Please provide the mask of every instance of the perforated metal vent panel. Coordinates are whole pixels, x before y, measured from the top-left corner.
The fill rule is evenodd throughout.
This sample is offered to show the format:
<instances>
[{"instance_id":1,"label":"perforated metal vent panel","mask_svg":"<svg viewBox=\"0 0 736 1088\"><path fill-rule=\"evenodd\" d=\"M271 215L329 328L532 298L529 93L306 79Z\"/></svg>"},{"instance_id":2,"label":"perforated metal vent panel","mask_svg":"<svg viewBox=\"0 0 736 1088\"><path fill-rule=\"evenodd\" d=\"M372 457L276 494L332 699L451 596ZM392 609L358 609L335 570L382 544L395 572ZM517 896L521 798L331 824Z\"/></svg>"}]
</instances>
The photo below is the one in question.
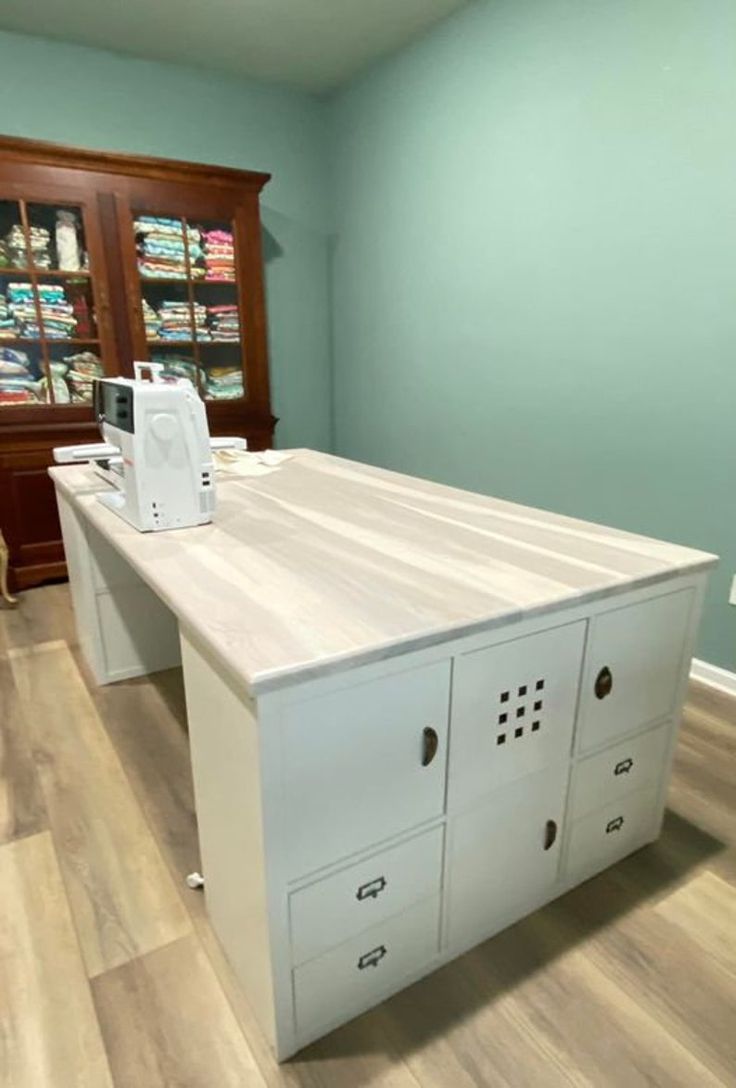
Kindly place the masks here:
<instances>
[{"instance_id":1,"label":"perforated metal vent panel","mask_svg":"<svg viewBox=\"0 0 736 1088\"><path fill-rule=\"evenodd\" d=\"M466 654L456 659L453 677L449 795L449 807L462 807L502 784L570 758L586 624L582 621Z\"/></svg>"}]
</instances>

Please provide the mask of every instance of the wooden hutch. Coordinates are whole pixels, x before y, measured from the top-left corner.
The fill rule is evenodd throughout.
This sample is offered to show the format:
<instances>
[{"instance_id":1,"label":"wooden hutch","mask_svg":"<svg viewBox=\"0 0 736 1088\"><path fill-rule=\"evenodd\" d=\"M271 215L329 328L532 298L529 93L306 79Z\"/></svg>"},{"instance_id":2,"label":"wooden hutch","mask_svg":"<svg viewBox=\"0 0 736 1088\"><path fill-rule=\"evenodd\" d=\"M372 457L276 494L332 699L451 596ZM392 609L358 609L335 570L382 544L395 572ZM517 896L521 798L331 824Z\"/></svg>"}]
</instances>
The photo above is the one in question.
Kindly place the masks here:
<instances>
[{"instance_id":1,"label":"wooden hutch","mask_svg":"<svg viewBox=\"0 0 736 1088\"><path fill-rule=\"evenodd\" d=\"M91 408L92 379L97 375L131 375L133 359L163 362L165 375L191 377L206 403L211 433L244 435L253 449L270 446L275 422L270 407L259 198L269 174L154 158L82 150L0 136L0 526L10 552L10 588L23 589L66 574L61 535L48 468L53 446L96 440L98 432Z\"/></svg>"}]
</instances>

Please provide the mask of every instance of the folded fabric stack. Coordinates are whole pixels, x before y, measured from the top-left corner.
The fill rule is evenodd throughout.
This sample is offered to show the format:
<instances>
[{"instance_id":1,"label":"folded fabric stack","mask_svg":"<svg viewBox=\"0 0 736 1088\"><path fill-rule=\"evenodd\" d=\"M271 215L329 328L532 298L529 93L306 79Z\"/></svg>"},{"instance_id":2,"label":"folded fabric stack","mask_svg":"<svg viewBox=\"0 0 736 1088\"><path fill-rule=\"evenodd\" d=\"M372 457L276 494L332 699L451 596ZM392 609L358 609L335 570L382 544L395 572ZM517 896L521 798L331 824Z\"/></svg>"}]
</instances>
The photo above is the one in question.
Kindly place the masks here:
<instances>
[{"instance_id":1,"label":"folded fabric stack","mask_svg":"<svg viewBox=\"0 0 736 1088\"><path fill-rule=\"evenodd\" d=\"M193 313L194 328L197 340L209 340L210 336L206 323L207 311L204 305L195 303L191 309L188 302L172 300L166 300L161 303L158 313L159 325L157 339L171 341L191 341L193 337L191 316Z\"/></svg>"},{"instance_id":2,"label":"folded fabric stack","mask_svg":"<svg viewBox=\"0 0 736 1088\"><path fill-rule=\"evenodd\" d=\"M9 309L8 302L4 295L0 294L0 339L11 339L16 337L17 333L15 321Z\"/></svg>"},{"instance_id":3,"label":"folded fabric stack","mask_svg":"<svg viewBox=\"0 0 736 1088\"><path fill-rule=\"evenodd\" d=\"M158 313L152 305L144 298L142 304L143 319L144 323L146 340L157 340L159 333L160 321Z\"/></svg>"},{"instance_id":4,"label":"folded fabric stack","mask_svg":"<svg viewBox=\"0 0 736 1088\"><path fill-rule=\"evenodd\" d=\"M240 341L240 325L237 305L216 305L207 307L209 324L213 341Z\"/></svg>"},{"instance_id":5,"label":"folded fabric stack","mask_svg":"<svg viewBox=\"0 0 736 1088\"><path fill-rule=\"evenodd\" d=\"M63 286L54 284L37 284L39 306L44 335L48 339L66 339L74 337L77 325L72 306L67 300ZM9 283L7 290L8 311L13 315L18 336L36 339L41 335L32 286L26 283Z\"/></svg>"},{"instance_id":6,"label":"folded fabric stack","mask_svg":"<svg viewBox=\"0 0 736 1088\"><path fill-rule=\"evenodd\" d=\"M30 283L9 283L7 290L8 311L13 319L16 336L32 338L40 338L40 332L37 311L32 287Z\"/></svg>"},{"instance_id":7,"label":"folded fabric stack","mask_svg":"<svg viewBox=\"0 0 736 1088\"><path fill-rule=\"evenodd\" d=\"M207 398L219 400L235 399L243 396L244 392L242 371L238 368L232 367L213 367L206 372L205 389Z\"/></svg>"},{"instance_id":8,"label":"folded fabric stack","mask_svg":"<svg viewBox=\"0 0 736 1088\"><path fill-rule=\"evenodd\" d=\"M49 365L51 376L51 383L45 375L37 384L39 399L45 402L50 402L49 384L53 385L53 399L56 404L69 404L73 399L68 385L65 379L68 369L67 363L60 361L52 361Z\"/></svg>"},{"instance_id":9,"label":"folded fabric stack","mask_svg":"<svg viewBox=\"0 0 736 1088\"><path fill-rule=\"evenodd\" d=\"M154 354L151 361L163 364L164 368L161 374L163 380L173 381L183 378L190 380L196 388L197 384L197 368L194 360L190 357L160 353Z\"/></svg>"},{"instance_id":10,"label":"folded fabric stack","mask_svg":"<svg viewBox=\"0 0 736 1088\"><path fill-rule=\"evenodd\" d=\"M209 281L223 281L230 282L235 280L233 232L222 230L202 231L204 243L205 279Z\"/></svg>"},{"instance_id":11,"label":"folded fabric stack","mask_svg":"<svg viewBox=\"0 0 736 1088\"><path fill-rule=\"evenodd\" d=\"M26 238L23 228L20 224L14 224L7 233L5 241L11 265L16 268L28 268L31 264L27 250ZM50 239L50 233L46 228L31 226L29 230L32 262L36 268L47 269L51 268Z\"/></svg>"},{"instance_id":12,"label":"folded fabric stack","mask_svg":"<svg viewBox=\"0 0 736 1088\"><path fill-rule=\"evenodd\" d=\"M192 333L189 306L188 302L166 301L161 304L159 311L159 326L158 339L172 341L182 340L188 341L192 339Z\"/></svg>"},{"instance_id":13,"label":"folded fabric stack","mask_svg":"<svg viewBox=\"0 0 736 1088\"><path fill-rule=\"evenodd\" d=\"M32 373L32 366L26 353L5 347L0 347L0 405L9 405L38 402L37 380Z\"/></svg>"},{"instance_id":14,"label":"folded fabric stack","mask_svg":"<svg viewBox=\"0 0 736 1088\"><path fill-rule=\"evenodd\" d=\"M186 247L183 222L178 219L141 215L134 221L134 228L137 237L138 263L139 272L143 278L158 278L187 279L186 251L187 247L192 278L199 278L204 275L204 269L196 264L203 256L200 230L187 225Z\"/></svg>"},{"instance_id":15,"label":"folded fabric stack","mask_svg":"<svg viewBox=\"0 0 736 1088\"><path fill-rule=\"evenodd\" d=\"M80 352L49 362L49 377L42 373L39 363L30 362L27 353L0 346L0 404L47 403L51 401L50 385L53 389L53 399L56 404L87 403L92 402L93 380L104 375L103 367L98 357L91 352Z\"/></svg>"},{"instance_id":16,"label":"folded fabric stack","mask_svg":"<svg viewBox=\"0 0 736 1088\"><path fill-rule=\"evenodd\" d=\"M63 357L63 364L66 368L66 380L69 388L71 403L91 403L93 395L93 383L95 378L103 377L104 372L102 364L96 355L89 351L85 351ZM57 365L52 363L52 369Z\"/></svg>"}]
</instances>

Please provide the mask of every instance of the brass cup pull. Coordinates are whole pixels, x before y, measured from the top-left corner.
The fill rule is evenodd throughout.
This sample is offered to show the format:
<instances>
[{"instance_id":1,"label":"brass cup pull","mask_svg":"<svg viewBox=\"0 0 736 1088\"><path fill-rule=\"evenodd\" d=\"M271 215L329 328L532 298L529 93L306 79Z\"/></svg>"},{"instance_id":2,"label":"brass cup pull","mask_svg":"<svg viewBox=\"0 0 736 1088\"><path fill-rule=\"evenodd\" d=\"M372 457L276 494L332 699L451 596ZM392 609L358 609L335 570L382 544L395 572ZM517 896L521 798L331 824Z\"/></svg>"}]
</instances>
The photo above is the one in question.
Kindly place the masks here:
<instances>
[{"instance_id":1,"label":"brass cup pull","mask_svg":"<svg viewBox=\"0 0 736 1088\"><path fill-rule=\"evenodd\" d=\"M432 727L425 727L423 731L422 742L422 755L421 764L425 767L431 764L437 753L439 742L438 734Z\"/></svg>"},{"instance_id":2,"label":"brass cup pull","mask_svg":"<svg viewBox=\"0 0 736 1088\"><path fill-rule=\"evenodd\" d=\"M547 851L553 846L556 840L558 828L556 821L551 819L546 822L544 840L544 850Z\"/></svg>"},{"instance_id":3,"label":"brass cup pull","mask_svg":"<svg viewBox=\"0 0 736 1088\"><path fill-rule=\"evenodd\" d=\"M598 699L602 700L611 693L613 686L613 678L611 670L605 665L599 672L596 678L594 688L595 694Z\"/></svg>"}]
</instances>

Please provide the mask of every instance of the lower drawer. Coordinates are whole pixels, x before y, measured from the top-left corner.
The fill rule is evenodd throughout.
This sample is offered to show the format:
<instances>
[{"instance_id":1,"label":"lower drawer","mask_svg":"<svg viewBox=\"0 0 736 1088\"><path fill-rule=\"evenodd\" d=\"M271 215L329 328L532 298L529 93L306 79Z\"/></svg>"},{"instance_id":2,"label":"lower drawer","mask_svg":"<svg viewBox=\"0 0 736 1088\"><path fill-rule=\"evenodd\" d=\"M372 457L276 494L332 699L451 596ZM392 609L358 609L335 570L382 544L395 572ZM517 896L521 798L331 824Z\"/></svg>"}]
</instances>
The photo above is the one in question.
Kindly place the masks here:
<instances>
[{"instance_id":1,"label":"lower drawer","mask_svg":"<svg viewBox=\"0 0 736 1088\"><path fill-rule=\"evenodd\" d=\"M574 768L570 812L573 820L599 808L660 779L668 746L672 726L669 722L654 729L631 738L601 753L579 762Z\"/></svg>"},{"instance_id":2,"label":"lower drawer","mask_svg":"<svg viewBox=\"0 0 736 1088\"><path fill-rule=\"evenodd\" d=\"M582 879L606 867L644 843L653 830L653 824L658 796L658 782L653 782L645 789L634 792L573 822L569 836L565 867L567 879Z\"/></svg>"},{"instance_id":3,"label":"lower drawer","mask_svg":"<svg viewBox=\"0 0 736 1088\"><path fill-rule=\"evenodd\" d=\"M439 898L435 897L417 904L402 914L377 925L317 958L309 961L293 972L297 1032L303 1038L339 1021L343 1021L363 1011L400 987L405 979L429 964L439 949Z\"/></svg>"},{"instance_id":4,"label":"lower drawer","mask_svg":"<svg viewBox=\"0 0 736 1088\"><path fill-rule=\"evenodd\" d=\"M298 965L405 910L413 904L439 894L442 866L443 827L438 827L346 868L290 895L290 911L293 965Z\"/></svg>"}]
</instances>

